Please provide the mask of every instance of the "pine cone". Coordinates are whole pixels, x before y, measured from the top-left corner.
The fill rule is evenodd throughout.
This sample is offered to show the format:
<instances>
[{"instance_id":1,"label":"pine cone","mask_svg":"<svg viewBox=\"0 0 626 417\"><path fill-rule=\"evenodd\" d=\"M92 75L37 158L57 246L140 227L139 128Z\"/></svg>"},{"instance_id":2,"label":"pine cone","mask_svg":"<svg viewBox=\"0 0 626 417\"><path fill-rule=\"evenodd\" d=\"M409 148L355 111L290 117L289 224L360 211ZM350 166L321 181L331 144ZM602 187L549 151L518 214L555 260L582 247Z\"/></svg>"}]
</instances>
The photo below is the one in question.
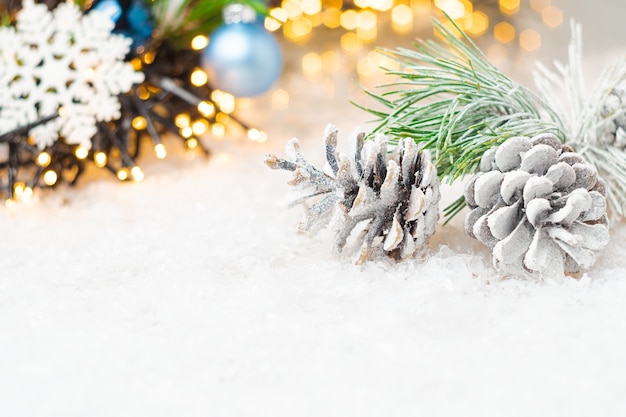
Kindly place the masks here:
<instances>
[{"instance_id":1,"label":"pine cone","mask_svg":"<svg viewBox=\"0 0 626 417\"><path fill-rule=\"evenodd\" d=\"M332 222L335 233L335 250L341 252L354 229L361 223L366 224L355 242L356 263L370 259L379 252L396 259L407 258L423 248L434 231L438 219L439 181L428 151L419 149L413 141L406 139L400 142L393 153L388 153L386 140L382 135L364 143L364 134L360 133L354 137L355 147L351 157L336 154L338 130L330 124L325 131L326 158L333 175L329 175L313 167L301 154L298 140L294 138L287 143L288 161L269 154L264 162L271 168L293 171L294 175L289 184L299 191L305 191L304 196L295 200L292 204L298 204L314 197L322 197L307 209L299 230L314 233Z\"/></svg>"},{"instance_id":2,"label":"pine cone","mask_svg":"<svg viewBox=\"0 0 626 417\"><path fill-rule=\"evenodd\" d=\"M551 277L577 273L590 267L595 262L595 251L601 250L609 241L604 182L597 174L596 169L568 146L562 144L553 134L544 134L533 137L514 137L486 153L480 163L480 171L467 183L464 197L471 210L464 220L467 233L492 248L494 266L502 272L540 277Z\"/></svg>"},{"instance_id":3,"label":"pine cone","mask_svg":"<svg viewBox=\"0 0 626 417\"><path fill-rule=\"evenodd\" d=\"M626 90L621 87L616 87L609 95L601 111L601 117L607 120L603 127L603 134L601 140L608 145L612 145L621 150L626 150Z\"/></svg>"}]
</instances>

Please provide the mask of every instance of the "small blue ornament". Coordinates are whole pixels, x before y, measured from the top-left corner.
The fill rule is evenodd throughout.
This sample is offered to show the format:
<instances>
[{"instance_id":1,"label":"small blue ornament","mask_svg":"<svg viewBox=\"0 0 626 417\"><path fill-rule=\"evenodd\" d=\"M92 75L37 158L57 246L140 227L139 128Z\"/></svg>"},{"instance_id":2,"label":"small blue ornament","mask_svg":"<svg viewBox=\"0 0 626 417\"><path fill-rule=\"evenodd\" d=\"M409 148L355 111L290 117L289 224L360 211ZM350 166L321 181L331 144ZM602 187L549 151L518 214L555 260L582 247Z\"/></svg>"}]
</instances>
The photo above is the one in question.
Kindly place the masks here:
<instances>
[{"instance_id":1,"label":"small blue ornament","mask_svg":"<svg viewBox=\"0 0 626 417\"><path fill-rule=\"evenodd\" d=\"M151 14L144 4L143 0L100 0L92 6L92 10L97 10L104 13L116 24L114 32L128 37L132 39L131 50L136 51L138 47L146 46L151 38L153 30L153 26Z\"/></svg>"},{"instance_id":2,"label":"small blue ornament","mask_svg":"<svg viewBox=\"0 0 626 417\"><path fill-rule=\"evenodd\" d=\"M203 52L201 63L208 75L211 86L230 93L237 97L249 97L258 95L267 91L279 78L282 68L282 55L276 39L260 24L256 22L256 13L248 7L237 4L224 8L224 24L210 34L210 41L207 47Z\"/></svg>"}]
</instances>

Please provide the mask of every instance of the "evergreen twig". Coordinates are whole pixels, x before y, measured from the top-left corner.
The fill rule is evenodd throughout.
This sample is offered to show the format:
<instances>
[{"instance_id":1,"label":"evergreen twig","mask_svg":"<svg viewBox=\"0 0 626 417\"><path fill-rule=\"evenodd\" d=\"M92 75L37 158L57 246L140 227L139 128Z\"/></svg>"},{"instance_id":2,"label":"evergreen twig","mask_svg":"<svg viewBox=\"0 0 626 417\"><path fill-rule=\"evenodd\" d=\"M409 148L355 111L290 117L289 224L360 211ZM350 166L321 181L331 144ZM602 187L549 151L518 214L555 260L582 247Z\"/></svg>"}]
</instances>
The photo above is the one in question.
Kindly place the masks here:
<instances>
[{"instance_id":1,"label":"evergreen twig","mask_svg":"<svg viewBox=\"0 0 626 417\"><path fill-rule=\"evenodd\" d=\"M381 132L390 135L392 144L403 138L408 137L428 148L432 149L439 176L444 180L451 182L466 175L475 173L483 154L489 149L502 143L509 138L518 135L533 136L540 133L552 133L565 142L565 131L561 117L538 95L513 81L494 66L472 41L449 19L457 30L453 31L434 18L433 26L443 39L442 43L432 40L418 41L413 49L382 50L400 66L400 70L387 70L388 74L399 77L399 81L381 86L387 90L380 95L367 90L368 94L389 110L383 111L361 107L377 117L379 124L370 134ZM445 211L450 219L464 207L459 199Z\"/></svg>"}]
</instances>

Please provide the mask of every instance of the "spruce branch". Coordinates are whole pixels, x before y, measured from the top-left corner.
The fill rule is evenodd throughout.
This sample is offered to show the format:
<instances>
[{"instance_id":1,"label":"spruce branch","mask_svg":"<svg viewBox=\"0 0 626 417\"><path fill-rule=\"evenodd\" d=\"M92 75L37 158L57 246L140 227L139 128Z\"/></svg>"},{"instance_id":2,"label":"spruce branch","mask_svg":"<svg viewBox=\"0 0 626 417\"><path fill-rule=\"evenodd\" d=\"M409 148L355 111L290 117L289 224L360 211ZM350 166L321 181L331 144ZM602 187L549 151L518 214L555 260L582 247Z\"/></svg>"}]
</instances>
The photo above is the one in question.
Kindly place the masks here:
<instances>
[{"instance_id":1,"label":"spruce branch","mask_svg":"<svg viewBox=\"0 0 626 417\"><path fill-rule=\"evenodd\" d=\"M550 106L561 115L565 128L567 143L597 168L601 176L607 182L607 200L613 221L626 217L626 153L624 149L617 147L606 138L607 128L618 115L626 113L626 102L619 103L609 111L605 111L609 98L626 80L626 58L622 57L602 72L589 96L585 90L582 51L582 30L580 24L571 22L572 39L569 46L567 65L555 61L553 71L544 65L539 64L535 77L536 86Z\"/></svg>"},{"instance_id":2,"label":"spruce branch","mask_svg":"<svg viewBox=\"0 0 626 417\"><path fill-rule=\"evenodd\" d=\"M377 117L378 125L371 134L382 133L389 135L391 144L407 136L433 152L439 177L450 182L477 171L482 155L488 150L512 137L521 135L532 136L544 133L552 133L565 142L565 130L561 118L541 97L512 80L495 67L472 41L450 20L456 30L449 29L439 21L433 18L433 26L444 41L420 40L414 45L416 49L381 50L400 66L400 70L385 70L390 75L398 77L400 81L380 86L387 91L380 94L366 92L388 110L376 110L358 106ZM458 201L446 212L455 215L463 206Z\"/></svg>"}]
</instances>

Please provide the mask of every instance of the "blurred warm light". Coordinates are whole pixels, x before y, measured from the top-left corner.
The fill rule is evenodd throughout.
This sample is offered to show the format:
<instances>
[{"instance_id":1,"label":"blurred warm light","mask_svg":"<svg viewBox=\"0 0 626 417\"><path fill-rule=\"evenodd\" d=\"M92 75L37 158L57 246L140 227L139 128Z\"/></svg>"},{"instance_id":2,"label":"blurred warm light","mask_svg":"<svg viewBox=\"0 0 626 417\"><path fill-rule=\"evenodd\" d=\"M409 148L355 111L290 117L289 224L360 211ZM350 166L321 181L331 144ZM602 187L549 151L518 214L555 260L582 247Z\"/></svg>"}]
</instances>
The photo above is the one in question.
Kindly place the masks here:
<instances>
[{"instance_id":1,"label":"blurred warm light","mask_svg":"<svg viewBox=\"0 0 626 417\"><path fill-rule=\"evenodd\" d=\"M305 75L309 77L314 77L319 75L322 71L322 59L320 55L314 52L309 52L303 56L302 61L302 70Z\"/></svg>"},{"instance_id":2,"label":"blurred warm light","mask_svg":"<svg viewBox=\"0 0 626 417\"><path fill-rule=\"evenodd\" d=\"M269 11L269 16L273 18L277 21L281 23L285 23L289 18L289 16L285 10L281 8L274 8Z\"/></svg>"},{"instance_id":3,"label":"blurred warm light","mask_svg":"<svg viewBox=\"0 0 626 417\"><path fill-rule=\"evenodd\" d=\"M310 15L315 15L321 12L322 9L322 5L321 0L302 0L302 9L305 14Z\"/></svg>"},{"instance_id":4,"label":"blurred warm light","mask_svg":"<svg viewBox=\"0 0 626 417\"><path fill-rule=\"evenodd\" d=\"M147 125L147 120L142 116L135 116L137 117L133 118L132 123L133 128L137 130L141 130L146 129Z\"/></svg>"},{"instance_id":5,"label":"blurred warm light","mask_svg":"<svg viewBox=\"0 0 626 417\"><path fill-rule=\"evenodd\" d=\"M547 6L542 12L542 19L545 25L552 27L556 27L560 26L563 22L563 13L558 7L554 6Z\"/></svg>"},{"instance_id":6,"label":"blurred warm light","mask_svg":"<svg viewBox=\"0 0 626 417\"><path fill-rule=\"evenodd\" d=\"M528 51L534 51L538 49L541 45L541 37L539 33L534 30L530 29L526 29L520 33L519 39L520 45L522 48Z\"/></svg>"},{"instance_id":7,"label":"blurred warm light","mask_svg":"<svg viewBox=\"0 0 626 417\"><path fill-rule=\"evenodd\" d=\"M192 49L197 50L201 50L207 47L208 45L209 39L207 36L203 35L197 35L192 39L191 44Z\"/></svg>"},{"instance_id":8,"label":"blurred warm light","mask_svg":"<svg viewBox=\"0 0 626 417\"><path fill-rule=\"evenodd\" d=\"M281 28L281 23L270 17L266 17L264 21L264 25L265 29L271 32L274 32Z\"/></svg>"},{"instance_id":9,"label":"blurred warm light","mask_svg":"<svg viewBox=\"0 0 626 417\"><path fill-rule=\"evenodd\" d=\"M357 27L357 35L358 39L364 43L370 43L374 42L377 38L378 32L377 28L375 27L371 29L363 29L359 27L358 29Z\"/></svg>"},{"instance_id":10,"label":"blurred warm light","mask_svg":"<svg viewBox=\"0 0 626 417\"><path fill-rule=\"evenodd\" d=\"M201 69L197 68L191 73L190 80L193 85L198 87L206 85L208 81L208 76L206 72Z\"/></svg>"},{"instance_id":11,"label":"blurred warm light","mask_svg":"<svg viewBox=\"0 0 626 417\"><path fill-rule=\"evenodd\" d=\"M58 176L56 172L52 170L49 170L44 173L43 180L44 182L47 186L51 186L55 185L58 179Z\"/></svg>"},{"instance_id":12,"label":"blurred warm light","mask_svg":"<svg viewBox=\"0 0 626 417\"><path fill-rule=\"evenodd\" d=\"M296 19L301 17L303 13L302 7L298 1L292 0L286 0L282 2L282 8L285 12L289 19Z\"/></svg>"},{"instance_id":13,"label":"blurred warm light","mask_svg":"<svg viewBox=\"0 0 626 417\"><path fill-rule=\"evenodd\" d=\"M515 38L515 27L507 22L500 22L494 26L494 36L496 40L502 43L508 43L512 42Z\"/></svg>"},{"instance_id":14,"label":"blurred warm light","mask_svg":"<svg viewBox=\"0 0 626 417\"><path fill-rule=\"evenodd\" d=\"M532 9L536 12L541 13L543 12L543 10L551 5L551 0L530 0L530 5Z\"/></svg>"},{"instance_id":15,"label":"blurred warm light","mask_svg":"<svg viewBox=\"0 0 626 417\"><path fill-rule=\"evenodd\" d=\"M219 123L214 123L211 127L211 131L213 135L219 138L223 137L225 133L225 127L223 124Z\"/></svg>"},{"instance_id":16,"label":"blurred warm light","mask_svg":"<svg viewBox=\"0 0 626 417\"><path fill-rule=\"evenodd\" d=\"M37 160L37 164L43 167L45 167L49 165L51 161L51 155L46 152L42 152L38 155Z\"/></svg>"},{"instance_id":17,"label":"blurred warm light","mask_svg":"<svg viewBox=\"0 0 626 417\"><path fill-rule=\"evenodd\" d=\"M349 32L342 36L340 41L342 49L350 53L354 53L358 52L361 47L361 43L358 37L355 33Z\"/></svg>"},{"instance_id":18,"label":"blurred warm light","mask_svg":"<svg viewBox=\"0 0 626 417\"><path fill-rule=\"evenodd\" d=\"M174 120L176 126L180 128L187 127L190 123L190 117L188 114L182 113L176 116ZM211 103L206 103L209 104Z\"/></svg>"},{"instance_id":19,"label":"blurred warm light","mask_svg":"<svg viewBox=\"0 0 626 417\"><path fill-rule=\"evenodd\" d=\"M201 119L194 122L191 127L193 132L196 136L200 136L204 134L208 129L209 125L207 121L203 119Z\"/></svg>"},{"instance_id":20,"label":"blurred warm light","mask_svg":"<svg viewBox=\"0 0 626 417\"><path fill-rule=\"evenodd\" d=\"M341 14L340 20L340 24L344 29L349 30L355 30L358 25L358 13L354 10L350 9L345 11Z\"/></svg>"},{"instance_id":21,"label":"blurred warm light","mask_svg":"<svg viewBox=\"0 0 626 417\"><path fill-rule=\"evenodd\" d=\"M367 78L374 76L377 73L378 69L377 65L368 57L366 57L359 60L357 64L357 72L360 77Z\"/></svg>"},{"instance_id":22,"label":"blurred warm light","mask_svg":"<svg viewBox=\"0 0 626 417\"><path fill-rule=\"evenodd\" d=\"M357 28L364 30L368 30L375 29L377 24L377 16L373 12L366 10L358 13L357 18Z\"/></svg>"},{"instance_id":23,"label":"blurred warm light","mask_svg":"<svg viewBox=\"0 0 626 417\"><path fill-rule=\"evenodd\" d=\"M290 101L289 93L283 89L278 89L274 90L271 97L271 107L276 110L286 110L289 106L289 99Z\"/></svg>"},{"instance_id":24,"label":"blurred warm light","mask_svg":"<svg viewBox=\"0 0 626 417\"><path fill-rule=\"evenodd\" d=\"M463 3L457 0L434 0L435 6L446 13L450 18L454 19L458 19L464 16L465 12L465 7Z\"/></svg>"},{"instance_id":25,"label":"blurred warm light","mask_svg":"<svg viewBox=\"0 0 626 417\"><path fill-rule=\"evenodd\" d=\"M416 13L425 15L430 13L431 5L431 0L410 0L410 5L411 7Z\"/></svg>"},{"instance_id":26,"label":"blurred warm light","mask_svg":"<svg viewBox=\"0 0 626 417\"><path fill-rule=\"evenodd\" d=\"M518 12L520 8L520 0L499 0L499 7L500 11L504 14L510 15L514 14Z\"/></svg>"},{"instance_id":27,"label":"blurred warm light","mask_svg":"<svg viewBox=\"0 0 626 417\"><path fill-rule=\"evenodd\" d=\"M336 8L328 8L323 12L322 17L322 23L327 27L331 29L335 29L341 26L341 19L342 13L340 9Z\"/></svg>"},{"instance_id":28,"label":"blurred warm light","mask_svg":"<svg viewBox=\"0 0 626 417\"><path fill-rule=\"evenodd\" d=\"M266 133L255 128L253 128L248 130L248 135L247 133L248 138L252 141L256 141L257 142L262 143L266 142L267 138L267 134Z\"/></svg>"},{"instance_id":29,"label":"blurred warm light","mask_svg":"<svg viewBox=\"0 0 626 417\"><path fill-rule=\"evenodd\" d=\"M83 160L84 159L88 156L89 152L85 147L81 146L77 146L75 149L75 155L79 160Z\"/></svg>"},{"instance_id":30,"label":"blurred warm light","mask_svg":"<svg viewBox=\"0 0 626 417\"><path fill-rule=\"evenodd\" d=\"M192 137L193 138L189 138L185 143L188 149L193 149L197 148L198 144L199 144L197 139Z\"/></svg>"},{"instance_id":31,"label":"blurred warm light","mask_svg":"<svg viewBox=\"0 0 626 417\"><path fill-rule=\"evenodd\" d=\"M489 24L488 16L484 13L480 11L473 11L466 20L466 30L469 35L476 37L481 36L488 30Z\"/></svg>"},{"instance_id":32,"label":"blurred warm light","mask_svg":"<svg viewBox=\"0 0 626 417\"><path fill-rule=\"evenodd\" d=\"M193 134L193 130L191 127L187 126L187 127L181 129L180 131L180 135L184 138L186 139L192 136ZM156 152L156 147L155 150Z\"/></svg>"},{"instance_id":33,"label":"blurred warm light","mask_svg":"<svg viewBox=\"0 0 626 417\"><path fill-rule=\"evenodd\" d=\"M215 107L213 103L206 101L201 101L197 107L199 112L205 117L212 117L215 111ZM176 125L179 127L186 127L190 122L189 115L185 114L181 114L176 117ZM217 101L220 103L222 101Z\"/></svg>"},{"instance_id":34,"label":"blurred warm light","mask_svg":"<svg viewBox=\"0 0 626 417\"><path fill-rule=\"evenodd\" d=\"M117 171L117 174L116 174L119 180L124 181L128 179L129 174L127 169L123 168L122 168Z\"/></svg>"},{"instance_id":35,"label":"blurred warm light","mask_svg":"<svg viewBox=\"0 0 626 417\"><path fill-rule=\"evenodd\" d=\"M163 144L159 143L154 146L154 150L155 154L158 159L163 159L167 156L167 152L165 147Z\"/></svg>"},{"instance_id":36,"label":"blurred warm light","mask_svg":"<svg viewBox=\"0 0 626 417\"><path fill-rule=\"evenodd\" d=\"M107 165L107 158L108 160L106 153L99 151L101 152L96 152L94 156L94 161L97 167L102 168Z\"/></svg>"},{"instance_id":37,"label":"blurred warm light","mask_svg":"<svg viewBox=\"0 0 626 417\"><path fill-rule=\"evenodd\" d=\"M412 29L413 25L413 10L408 6L404 4L399 4L393 8L391 14L392 28L397 32L401 33L408 32Z\"/></svg>"},{"instance_id":38,"label":"blurred warm light","mask_svg":"<svg viewBox=\"0 0 626 417\"><path fill-rule=\"evenodd\" d=\"M134 166L131 170L131 175L134 181L139 182L143 180L144 178L144 174L140 167L138 166Z\"/></svg>"}]
</instances>

